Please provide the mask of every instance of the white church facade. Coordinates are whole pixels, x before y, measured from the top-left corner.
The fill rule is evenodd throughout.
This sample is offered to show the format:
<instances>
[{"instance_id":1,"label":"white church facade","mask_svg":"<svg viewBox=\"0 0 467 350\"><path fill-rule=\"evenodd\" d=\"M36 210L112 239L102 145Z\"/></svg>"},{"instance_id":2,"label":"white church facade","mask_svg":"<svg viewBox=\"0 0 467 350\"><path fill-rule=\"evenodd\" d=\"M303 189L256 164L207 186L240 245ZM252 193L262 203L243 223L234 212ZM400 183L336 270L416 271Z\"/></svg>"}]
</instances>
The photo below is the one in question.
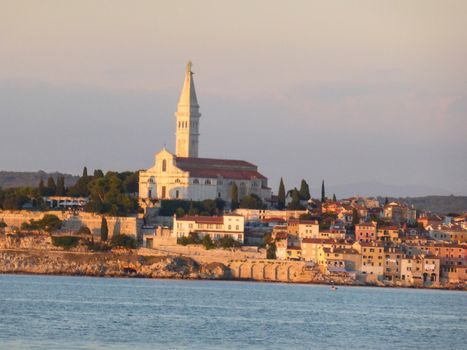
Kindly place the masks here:
<instances>
[{"instance_id":1,"label":"white church facade","mask_svg":"<svg viewBox=\"0 0 467 350\"><path fill-rule=\"evenodd\" d=\"M162 199L178 199L198 201L219 198L227 201L231 200L230 194L233 183L237 184L239 199L252 193L258 196L263 200L269 200L271 196L271 191L267 183L267 178L258 172L257 166L246 161L238 160L215 159L198 157L199 147L199 123L201 115L199 109L191 68L191 62L188 62L185 78L176 113L176 151L174 155L165 148L155 155L155 161L154 166L139 173L139 198L143 204L148 205Z\"/></svg>"}]
</instances>

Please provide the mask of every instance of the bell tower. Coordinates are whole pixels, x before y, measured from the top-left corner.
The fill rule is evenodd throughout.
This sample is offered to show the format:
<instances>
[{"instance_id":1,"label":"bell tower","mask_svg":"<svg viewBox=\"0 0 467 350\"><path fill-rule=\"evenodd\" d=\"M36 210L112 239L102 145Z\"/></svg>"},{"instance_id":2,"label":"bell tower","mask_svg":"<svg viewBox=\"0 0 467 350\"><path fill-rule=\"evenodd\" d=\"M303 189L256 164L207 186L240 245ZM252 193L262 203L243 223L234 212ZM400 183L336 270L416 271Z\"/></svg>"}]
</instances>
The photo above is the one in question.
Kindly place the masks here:
<instances>
[{"instance_id":1,"label":"bell tower","mask_svg":"<svg viewBox=\"0 0 467 350\"><path fill-rule=\"evenodd\" d=\"M199 133L199 120L201 116L197 99L193 78L193 72L191 71L192 63L189 61L186 68L185 79L175 115L176 117L176 157L187 157L198 158Z\"/></svg>"}]
</instances>

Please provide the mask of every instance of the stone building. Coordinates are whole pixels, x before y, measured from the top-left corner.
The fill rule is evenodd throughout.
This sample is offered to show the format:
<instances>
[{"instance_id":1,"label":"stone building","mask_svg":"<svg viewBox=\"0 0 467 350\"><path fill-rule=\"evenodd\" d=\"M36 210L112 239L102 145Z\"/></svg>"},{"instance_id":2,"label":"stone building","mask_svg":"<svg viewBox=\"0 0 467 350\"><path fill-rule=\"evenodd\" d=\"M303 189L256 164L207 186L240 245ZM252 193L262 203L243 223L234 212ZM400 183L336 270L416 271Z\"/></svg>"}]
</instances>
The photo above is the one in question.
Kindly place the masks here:
<instances>
[{"instance_id":1,"label":"stone building","mask_svg":"<svg viewBox=\"0 0 467 350\"><path fill-rule=\"evenodd\" d=\"M156 154L154 166L145 171L141 171L139 177L139 193L140 201L143 206L148 206L160 199L179 199L200 201L200 200L221 198L226 201L231 201L231 189L234 183L238 186L239 199L247 195L254 194L264 200L269 200L271 196L271 191L267 183L267 178L260 173L256 165L242 160L199 158L199 139L200 117L199 106L196 94L191 66L191 62L189 62L186 69L185 78L176 114L176 150L174 155L165 148Z\"/></svg>"},{"instance_id":2,"label":"stone building","mask_svg":"<svg viewBox=\"0 0 467 350\"><path fill-rule=\"evenodd\" d=\"M191 233L197 233L201 238L208 234L212 240L217 240L223 237L230 237L243 244L244 238L244 219L242 216L234 214L226 214L222 216L186 216L179 218L174 217L173 231L172 235L177 238L188 236Z\"/></svg>"}]
</instances>

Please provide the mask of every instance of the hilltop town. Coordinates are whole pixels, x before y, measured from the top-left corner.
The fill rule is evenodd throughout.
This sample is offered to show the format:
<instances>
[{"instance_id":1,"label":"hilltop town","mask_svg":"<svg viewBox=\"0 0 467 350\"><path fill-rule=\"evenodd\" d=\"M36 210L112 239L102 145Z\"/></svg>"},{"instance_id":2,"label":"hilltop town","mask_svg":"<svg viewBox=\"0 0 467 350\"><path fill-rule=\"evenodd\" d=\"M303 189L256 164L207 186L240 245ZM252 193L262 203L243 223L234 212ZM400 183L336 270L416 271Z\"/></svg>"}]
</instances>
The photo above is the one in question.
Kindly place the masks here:
<instances>
[{"instance_id":1,"label":"hilltop town","mask_svg":"<svg viewBox=\"0 0 467 350\"><path fill-rule=\"evenodd\" d=\"M362 197L341 198L326 195L324 179L321 185L321 198L311 198L309 184L304 180L298 186L287 191L282 178L276 194L268 185L268 178L259 171L258 166L246 160L199 158L200 112L193 79L192 64L188 63L176 114L176 149L173 153L165 147L155 154L153 165L146 170L120 173L95 170L91 176L85 167L82 175L73 185L60 174L42 180L35 186L0 189L0 259L2 272L72 274L177 278L239 279L263 281L465 289L467 277L467 213L438 213L419 209L402 201Z\"/></svg>"}]
</instances>

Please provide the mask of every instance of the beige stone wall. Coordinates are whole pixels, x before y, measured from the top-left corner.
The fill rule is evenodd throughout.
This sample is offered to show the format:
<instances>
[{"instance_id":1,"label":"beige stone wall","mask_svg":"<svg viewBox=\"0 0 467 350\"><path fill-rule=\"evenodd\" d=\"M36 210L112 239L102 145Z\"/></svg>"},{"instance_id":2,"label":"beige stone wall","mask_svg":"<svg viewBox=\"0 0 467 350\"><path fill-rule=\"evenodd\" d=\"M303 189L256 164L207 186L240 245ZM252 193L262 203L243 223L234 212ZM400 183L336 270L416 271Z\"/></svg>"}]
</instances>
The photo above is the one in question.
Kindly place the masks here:
<instances>
[{"instance_id":1,"label":"beige stone wall","mask_svg":"<svg viewBox=\"0 0 467 350\"><path fill-rule=\"evenodd\" d=\"M82 226L87 226L91 231L93 235L100 236L100 228L102 219L102 215L82 212L76 215L69 212L55 211L39 212L35 212L20 210L22 211L0 211L0 220L2 220L8 225L7 232L12 230L14 228L20 228L22 223L29 222L32 220L40 220L45 214L52 214L57 216L63 223L62 231L76 231ZM141 220L135 217L106 217L109 230L109 239L114 235L123 234L133 235L136 239L139 235L141 224Z\"/></svg>"}]
</instances>

